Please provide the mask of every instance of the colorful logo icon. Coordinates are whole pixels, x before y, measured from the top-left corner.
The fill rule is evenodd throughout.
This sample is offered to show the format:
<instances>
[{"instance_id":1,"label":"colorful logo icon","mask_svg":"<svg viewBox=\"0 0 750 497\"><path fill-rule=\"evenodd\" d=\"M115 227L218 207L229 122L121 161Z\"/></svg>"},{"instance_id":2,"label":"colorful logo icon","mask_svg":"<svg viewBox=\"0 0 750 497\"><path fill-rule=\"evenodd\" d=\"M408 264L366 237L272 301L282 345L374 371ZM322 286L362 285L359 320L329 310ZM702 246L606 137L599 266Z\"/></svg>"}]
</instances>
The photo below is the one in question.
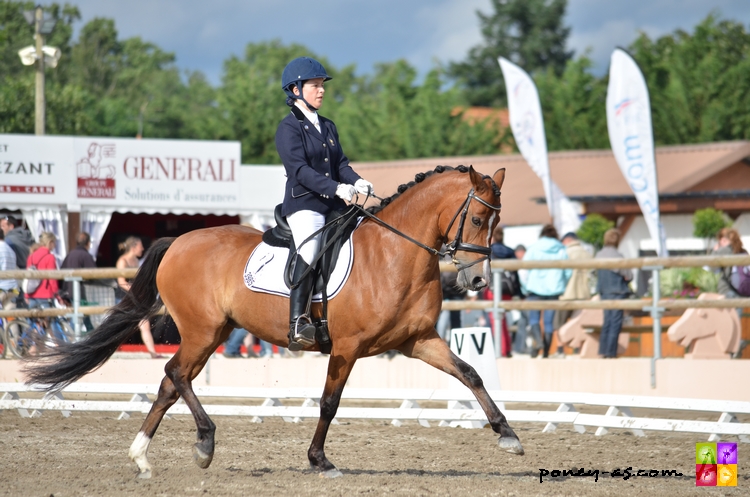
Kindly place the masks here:
<instances>
[{"instance_id":1,"label":"colorful logo icon","mask_svg":"<svg viewBox=\"0 0 750 497\"><path fill-rule=\"evenodd\" d=\"M714 443L708 442L706 443L696 443L696 486L737 486L737 469L738 459L736 442L722 442Z\"/></svg>"}]
</instances>

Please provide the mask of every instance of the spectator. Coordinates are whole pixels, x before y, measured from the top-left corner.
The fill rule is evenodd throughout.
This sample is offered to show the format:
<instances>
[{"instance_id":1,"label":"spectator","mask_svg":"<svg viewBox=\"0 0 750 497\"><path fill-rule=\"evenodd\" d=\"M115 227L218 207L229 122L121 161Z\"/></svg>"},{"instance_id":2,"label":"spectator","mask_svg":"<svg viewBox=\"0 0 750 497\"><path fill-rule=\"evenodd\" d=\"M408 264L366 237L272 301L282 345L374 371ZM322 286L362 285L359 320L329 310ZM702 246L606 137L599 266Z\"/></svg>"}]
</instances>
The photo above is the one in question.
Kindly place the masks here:
<instances>
[{"instance_id":1,"label":"spectator","mask_svg":"<svg viewBox=\"0 0 750 497\"><path fill-rule=\"evenodd\" d=\"M479 309L465 309L460 311L461 323L461 328L476 327L487 327L489 323L488 317L486 311ZM478 291L467 290L467 296L466 300L471 301L477 301L479 297Z\"/></svg>"},{"instance_id":2,"label":"spectator","mask_svg":"<svg viewBox=\"0 0 750 497\"><path fill-rule=\"evenodd\" d=\"M55 247L57 239L53 233L49 232L43 232L40 236L39 243L32 246L31 256L29 255L25 267L34 266L39 270L57 270L57 261L52 251ZM50 300L56 297L59 289L57 280L51 279L43 279L35 290L27 296L30 308L50 308Z\"/></svg>"},{"instance_id":3,"label":"spectator","mask_svg":"<svg viewBox=\"0 0 750 497\"><path fill-rule=\"evenodd\" d=\"M712 255L733 255L746 253L737 230L730 228L722 228L717 235L718 239L712 251ZM727 298L741 298L732 284L731 278L733 267L729 267L724 267L720 269L720 276L717 287L717 292L724 295Z\"/></svg>"},{"instance_id":4,"label":"spectator","mask_svg":"<svg viewBox=\"0 0 750 497\"><path fill-rule=\"evenodd\" d=\"M627 298L631 292L628 282L632 280L632 271L628 269L609 270L601 268L598 272L597 291L600 295L601 300L617 300ZM604 310L604 319L600 336L599 354L606 358L613 358L617 357L618 339L622 327L624 311L620 309ZM596 255L596 259L608 259L623 258L622 254L617 250L621 237L620 231L616 229L611 229L604 233L604 246Z\"/></svg>"},{"instance_id":5,"label":"spectator","mask_svg":"<svg viewBox=\"0 0 750 497\"><path fill-rule=\"evenodd\" d=\"M591 298L589 283L589 269L573 269L571 278L568 281L565 291L559 300L587 300ZM561 241L565 248L569 260L581 260L592 259L592 255L582 246L576 234L570 231L564 235ZM568 321L568 319L579 314L580 310L575 311L569 310L561 310L556 312L556 323L555 330L559 330L560 327ZM560 344L556 355L563 356L563 348Z\"/></svg>"},{"instance_id":6,"label":"spectator","mask_svg":"<svg viewBox=\"0 0 750 497\"><path fill-rule=\"evenodd\" d=\"M5 241L13 250L16 256L16 263L19 269L26 269L27 260L29 256L31 247L34 243L33 235L26 229L22 228L20 223L14 216L4 216L0 221L0 227L5 235Z\"/></svg>"},{"instance_id":7,"label":"spectator","mask_svg":"<svg viewBox=\"0 0 750 497\"><path fill-rule=\"evenodd\" d=\"M96 264L93 257L89 252L91 244L91 239L89 234L85 232L80 232L76 238L76 246L66 257L61 265L61 269L72 269L95 268ZM73 281L65 281L63 284L63 298L72 303L73 293ZM84 319L84 324L87 330L93 330L93 325L88 315ZM81 300L86 300L84 285L80 285L80 296Z\"/></svg>"},{"instance_id":8,"label":"spectator","mask_svg":"<svg viewBox=\"0 0 750 497\"><path fill-rule=\"evenodd\" d=\"M458 285L457 280L458 272L443 272L441 275L441 285L444 300L464 300L467 291ZM450 321L449 326L444 332L443 339L450 343L450 335L449 330L461 328L461 310L453 310L448 311Z\"/></svg>"},{"instance_id":9,"label":"spectator","mask_svg":"<svg viewBox=\"0 0 750 497\"><path fill-rule=\"evenodd\" d=\"M2 309L9 310L15 308L15 300L19 294L17 279L0 279L0 302ZM0 230L0 271L13 270L17 269L16 257L14 252L10 246L4 240L5 236L4 231Z\"/></svg>"},{"instance_id":10,"label":"spectator","mask_svg":"<svg viewBox=\"0 0 750 497\"><path fill-rule=\"evenodd\" d=\"M572 273L572 269L529 269L525 287L528 300L558 300L565 290L567 282L570 278ZM545 225L542 229L539 240L529 247L524 256L524 260L564 260L568 258L565 248L557 238L557 232L553 225ZM540 330L541 311L531 310L529 314L529 324L532 335L537 342L534 346L532 352L532 358L537 356L539 349L539 342L542 342L543 357L548 358L554 326L554 310L544 310L544 335L542 339Z\"/></svg>"},{"instance_id":11,"label":"spectator","mask_svg":"<svg viewBox=\"0 0 750 497\"><path fill-rule=\"evenodd\" d=\"M242 328L235 328L230 334L228 338L224 343L224 348L223 355L227 358L241 358L241 347L246 336L248 336L248 332ZM251 357L250 353L252 349L248 348L248 357Z\"/></svg>"},{"instance_id":12,"label":"spectator","mask_svg":"<svg viewBox=\"0 0 750 497\"><path fill-rule=\"evenodd\" d=\"M57 239L53 233L49 232L44 232L40 235L39 242L31 246L30 252L31 252L26 263L26 267L35 266L37 270L53 270L57 269L57 260L52 251L55 247ZM56 298L59 289L57 280L51 279L42 279L39 285L34 291L27 295L28 303L30 309L40 308L40 309L52 308L52 299ZM36 344L32 344L28 351L29 355L36 355L37 349ZM59 336L55 338L63 338Z\"/></svg>"},{"instance_id":13,"label":"spectator","mask_svg":"<svg viewBox=\"0 0 750 497\"><path fill-rule=\"evenodd\" d=\"M493 231L491 248L492 260L516 259L515 251L503 243L504 241L504 231L503 227L498 225ZM505 301L510 300L515 296L521 296L519 279L517 271L502 271L501 296L501 300ZM501 330L501 353L503 357L511 357L511 339L508 328L507 319L505 319L505 313L502 313ZM488 290L486 298L490 301L493 297L492 292Z\"/></svg>"},{"instance_id":14,"label":"spectator","mask_svg":"<svg viewBox=\"0 0 750 497\"><path fill-rule=\"evenodd\" d=\"M116 268L121 269L136 268L140 267L139 258L143 255L144 249L141 239L134 236L130 236L122 243L118 247L123 254L116 262ZM151 327L149 320L145 319L139 323L140 334L142 341L152 358L156 359L165 357L156 352ZM121 291L119 298L115 299L119 302L122 299L123 293L129 291L131 286L131 281L123 277L117 278L118 286Z\"/></svg>"}]
</instances>

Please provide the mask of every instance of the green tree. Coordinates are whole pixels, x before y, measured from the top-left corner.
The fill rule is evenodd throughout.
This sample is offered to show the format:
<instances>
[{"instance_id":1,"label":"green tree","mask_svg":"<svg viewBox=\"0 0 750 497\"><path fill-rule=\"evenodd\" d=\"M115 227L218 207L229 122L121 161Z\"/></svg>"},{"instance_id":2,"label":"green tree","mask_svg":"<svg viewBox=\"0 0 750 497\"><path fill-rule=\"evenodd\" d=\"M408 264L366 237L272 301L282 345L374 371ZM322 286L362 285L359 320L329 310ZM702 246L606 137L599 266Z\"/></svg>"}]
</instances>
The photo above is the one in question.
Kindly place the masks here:
<instances>
[{"instance_id":1,"label":"green tree","mask_svg":"<svg viewBox=\"0 0 750 497\"><path fill-rule=\"evenodd\" d=\"M710 207L708 208L696 210L692 219L694 230L693 235L700 238L709 239L715 238L720 230L726 227L729 227L733 224L726 214L722 211Z\"/></svg>"},{"instance_id":2,"label":"green tree","mask_svg":"<svg viewBox=\"0 0 750 497\"><path fill-rule=\"evenodd\" d=\"M604 235L607 230L614 227L615 223L596 213L586 215L586 216L576 233L581 240L592 245L598 250L602 248Z\"/></svg>"},{"instance_id":3,"label":"green tree","mask_svg":"<svg viewBox=\"0 0 750 497\"><path fill-rule=\"evenodd\" d=\"M641 34L629 48L645 74L650 91L655 140L659 144L693 143L750 138L750 59L747 55L750 51L750 34L742 23L730 20L718 20L716 14L710 14L690 33L680 30L652 41L647 35Z\"/></svg>"},{"instance_id":4,"label":"green tree","mask_svg":"<svg viewBox=\"0 0 750 497\"><path fill-rule=\"evenodd\" d=\"M488 106L506 106L506 94L504 82L497 58L503 56L530 72L551 68L556 74L561 74L573 54L565 48L570 29L562 24L568 0L492 0L492 14L477 12L484 41L471 49L465 61L450 64L449 71L465 91L467 100L471 105Z\"/></svg>"},{"instance_id":5,"label":"green tree","mask_svg":"<svg viewBox=\"0 0 750 497\"><path fill-rule=\"evenodd\" d=\"M597 78L590 73L592 62L585 56L569 61L561 76L550 69L538 74L535 78L538 87L543 114L548 150L600 149L609 147L605 107L607 86L604 78Z\"/></svg>"}]
</instances>

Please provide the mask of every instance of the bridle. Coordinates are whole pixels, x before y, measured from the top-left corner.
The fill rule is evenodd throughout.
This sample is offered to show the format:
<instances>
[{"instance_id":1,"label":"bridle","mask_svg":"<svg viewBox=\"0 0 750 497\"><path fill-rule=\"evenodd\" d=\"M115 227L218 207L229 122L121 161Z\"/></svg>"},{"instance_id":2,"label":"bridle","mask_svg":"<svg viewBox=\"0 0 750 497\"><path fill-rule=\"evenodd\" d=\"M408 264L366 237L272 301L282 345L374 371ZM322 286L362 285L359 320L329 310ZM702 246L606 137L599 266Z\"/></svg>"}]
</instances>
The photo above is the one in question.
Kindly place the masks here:
<instances>
[{"instance_id":1,"label":"bridle","mask_svg":"<svg viewBox=\"0 0 750 497\"><path fill-rule=\"evenodd\" d=\"M475 200L488 208L497 212L501 211L501 205L494 206L476 195L473 187L467 195L466 199L453 216L445 232L442 236L443 241L447 242L448 235L455 222L459 219L458 227L453 241L446 245L446 250L442 251L426 245L393 227L366 210L360 204L355 204L361 213L398 235L408 240L431 254L442 258L447 255L451 257L452 262L459 271L463 270L490 259L491 249L480 245L463 243L463 233L465 223L471 201ZM466 264L461 263L456 257L457 253L462 251L483 254L481 258ZM369 196L382 200L373 194Z\"/></svg>"}]
</instances>

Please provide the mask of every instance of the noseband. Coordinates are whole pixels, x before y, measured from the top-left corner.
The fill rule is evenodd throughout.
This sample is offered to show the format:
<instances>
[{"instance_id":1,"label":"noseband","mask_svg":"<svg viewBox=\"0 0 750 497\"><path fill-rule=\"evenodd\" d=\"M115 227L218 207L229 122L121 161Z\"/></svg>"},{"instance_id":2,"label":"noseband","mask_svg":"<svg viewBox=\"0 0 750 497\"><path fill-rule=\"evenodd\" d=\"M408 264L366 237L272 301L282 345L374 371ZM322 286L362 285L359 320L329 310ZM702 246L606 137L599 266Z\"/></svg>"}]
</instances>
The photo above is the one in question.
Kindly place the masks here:
<instances>
[{"instance_id":1,"label":"noseband","mask_svg":"<svg viewBox=\"0 0 750 497\"><path fill-rule=\"evenodd\" d=\"M459 271L466 269L489 259L491 254L491 248L473 244L468 244L463 242L463 234L465 222L471 200L475 200L487 207L495 211L500 211L501 207L490 204L476 195L473 187L468 194L463 206L457 210L447 228L443 239L447 240L448 234L454 223L460 214L460 222L454 240L448 245L445 254L450 255L453 263ZM456 257L456 253L460 251L478 253L484 256L467 264L462 264Z\"/></svg>"},{"instance_id":2,"label":"noseband","mask_svg":"<svg viewBox=\"0 0 750 497\"><path fill-rule=\"evenodd\" d=\"M386 223L359 205L355 204L364 215L370 218L391 231L424 249L433 255L441 257L449 255L458 272L490 259L491 248L473 244L463 243L463 236L464 226L471 200L475 200L487 207L495 211L501 211L501 205L494 206L476 195L473 187L467 195L466 199L456 212L450 222L442 239L447 242L449 232L460 215L460 219L456 235L451 243L447 245L445 251L437 250L414 239ZM483 257L464 265L455 257L459 251L483 254Z\"/></svg>"}]
</instances>

